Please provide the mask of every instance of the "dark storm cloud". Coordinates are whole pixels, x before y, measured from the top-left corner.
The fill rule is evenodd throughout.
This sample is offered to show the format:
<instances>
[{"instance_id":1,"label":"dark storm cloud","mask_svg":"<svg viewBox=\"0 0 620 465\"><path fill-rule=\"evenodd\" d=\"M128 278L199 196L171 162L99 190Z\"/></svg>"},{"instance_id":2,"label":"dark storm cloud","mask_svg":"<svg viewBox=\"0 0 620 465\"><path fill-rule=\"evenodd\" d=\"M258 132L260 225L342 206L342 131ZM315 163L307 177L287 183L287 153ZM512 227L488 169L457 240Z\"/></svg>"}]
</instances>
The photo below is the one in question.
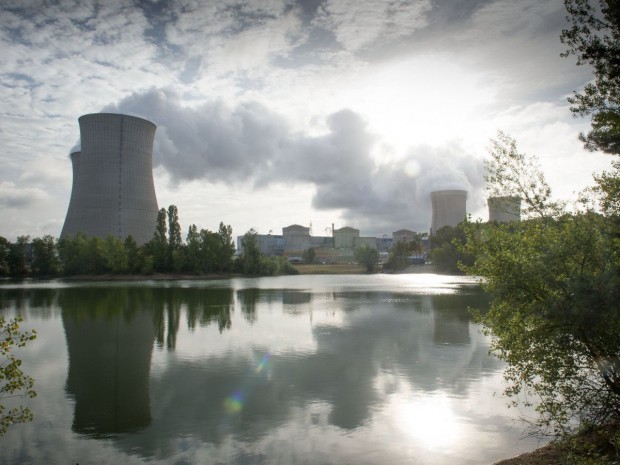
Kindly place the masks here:
<instances>
[{"instance_id":1,"label":"dark storm cloud","mask_svg":"<svg viewBox=\"0 0 620 465\"><path fill-rule=\"evenodd\" d=\"M207 103L195 108L184 107L173 91L152 89L147 92L133 95L103 109L107 112L121 112L146 118L157 124L154 165L164 167L175 183L198 179L216 183L252 182L258 189L274 184L311 184L317 189L311 205L319 210L344 209L344 218L353 221L367 232L370 227L373 232L389 230L397 225L425 229L430 217L429 193L433 190L460 188L473 192L480 187L482 176L480 161L459 152L457 147L440 150L428 147L417 147L404 159L380 166L371 155L378 138L369 132L363 119L353 111L345 109L328 116L326 120L327 133L313 136L293 132L283 119L260 103L247 102L231 107L219 101Z\"/></svg>"}]
</instances>

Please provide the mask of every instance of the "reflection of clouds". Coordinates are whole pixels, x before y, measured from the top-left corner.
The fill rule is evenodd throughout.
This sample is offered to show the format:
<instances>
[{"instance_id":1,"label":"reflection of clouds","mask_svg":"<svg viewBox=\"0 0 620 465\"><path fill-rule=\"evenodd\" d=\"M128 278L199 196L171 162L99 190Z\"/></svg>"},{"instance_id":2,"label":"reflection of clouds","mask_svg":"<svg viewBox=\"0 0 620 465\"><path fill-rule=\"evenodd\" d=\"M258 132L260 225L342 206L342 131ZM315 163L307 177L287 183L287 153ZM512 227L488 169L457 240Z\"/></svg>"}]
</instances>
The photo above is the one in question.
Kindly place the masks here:
<instances>
[{"instance_id":1,"label":"reflection of clouds","mask_svg":"<svg viewBox=\"0 0 620 465\"><path fill-rule=\"evenodd\" d=\"M417 296L368 292L359 293L318 294L310 298L313 308L330 308L336 313L347 312L342 326L314 324L312 331L316 346L310 351L271 351L269 377L256 372L261 352L255 349L250 357L242 349L208 357L176 358L160 369L152 382L153 416L166 421L155 421L148 433L148 442L141 441L144 455L155 453L148 445L158 451L170 436L197 435L203 442L222 445L232 437L236 440L256 444L282 427L292 428L289 422L294 409L317 404L325 406L322 417L313 416L309 421L323 421L328 427L353 431L370 426L374 409L381 408L390 393L398 392L408 385L418 392L444 391L450 396L466 397L468 387L483 375L474 368L485 364L480 360L488 358L486 341L468 324L462 324L464 307L457 304L458 298L438 304L444 310L435 314L434 307L437 296ZM299 322L300 315L273 318L273 307L284 309L285 292L253 290L236 293L239 306L252 306L257 317L250 332L233 334L247 317L240 315L223 337L244 337L253 347L268 351L271 341L277 341L279 332L287 331L286 321ZM436 328L446 324L453 325L439 344L435 342ZM293 293L289 301L308 300L307 296ZM392 378L389 383L376 383L387 372ZM258 338L253 334L256 329L263 336ZM190 405L183 399L193 399ZM177 380L182 377L181 387Z\"/></svg>"},{"instance_id":2,"label":"reflection of clouds","mask_svg":"<svg viewBox=\"0 0 620 465\"><path fill-rule=\"evenodd\" d=\"M468 320L465 305L480 306L477 294L447 296L396 292L387 288L377 292L345 292L338 288L284 287L263 290L249 282L247 293L242 287L232 290L223 285L207 288L191 283L186 290L177 287L130 291L101 289L91 307L101 316L106 312L112 323L118 316L129 322L136 318L157 332L163 320L163 338L175 324L175 345L153 349L148 389L143 392L150 400L151 424L137 433L120 435L107 441L77 441L69 434L60 435L40 423L25 426L26 436L39 438L42 446L74 451L57 462L85 462L105 452L111 461L126 463L147 460L164 463L305 463L311 456L314 463L455 463L453 455L435 455L425 462L415 438L403 431L403 417L393 418L400 406L416 407L421 400L432 397L444 399L442 406L463 418L468 444L456 441L461 448L476 447L497 450L496 458L505 455L507 419L494 413L505 406L501 399L489 401L490 393L500 384L499 362L487 356L488 342ZM58 302L65 307L83 299L82 293L74 290L55 297L47 295L41 302ZM172 307L177 321L170 327L165 317L143 320L144 315L164 315ZM67 404L65 397L43 391L41 400ZM109 313L112 305L127 305L135 316ZM57 350L40 356L43 365L47 356L63 359L67 355ZM228 315L228 329L222 332L219 325L221 311ZM250 323L242 307L253 306L254 321ZM306 300L310 308L301 312L289 312L290 305L302 308ZM233 409L225 399L243 400ZM30 457L45 457L45 450L33 452ZM468 457L480 458L479 452L468 452ZM488 433L494 438L492 445L486 444ZM10 454L0 451L1 461ZM149 349L157 335L151 334ZM485 432L484 439L473 434ZM458 463L479 463L465 460Z\"/></svg>"}]
</instances>

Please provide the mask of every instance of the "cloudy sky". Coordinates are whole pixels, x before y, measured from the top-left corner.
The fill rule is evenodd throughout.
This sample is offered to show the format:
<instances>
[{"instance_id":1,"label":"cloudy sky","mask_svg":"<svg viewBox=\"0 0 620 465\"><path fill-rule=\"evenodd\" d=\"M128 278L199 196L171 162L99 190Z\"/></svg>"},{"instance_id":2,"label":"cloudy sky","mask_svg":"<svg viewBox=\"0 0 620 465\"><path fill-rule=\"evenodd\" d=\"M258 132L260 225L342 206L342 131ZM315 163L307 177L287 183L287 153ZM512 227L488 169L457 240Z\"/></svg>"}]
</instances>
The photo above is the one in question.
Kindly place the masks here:
<instances>
[{"instance_id":1,"label":"cloudy sky","mask_svg":"<svg viewBox=\"0 0 620 465\"><path fill-rule=\"evenodd\" d=\"M252 227L264 234L292 224L312 225L313 235L324 235L331 225L359 227L362 235L384 235L401 228L429 231L431 190L460 187L468 191L468 212L486 220L481 166L491 139L500 129L517 139L521 151L538 156L557 197L566 198L591 183L591 173L608 167L610 158L584 151L576 135L588 129L588 121L571 117L565 97L592 79L589 68L575 66L573 58L561 58L560 31L567 25L562 0L100 0L2 0L0 7L0 218L0 234L13 241L18 234L59 236L70 197L72 176L69 152L79 142L78 116L102 111L126 113L151 120L158 126L153 160L156 191L160 207L177 204L184 236L190 224L214 230L222 220L239 236Z\"/></svg>"}]
</instances>

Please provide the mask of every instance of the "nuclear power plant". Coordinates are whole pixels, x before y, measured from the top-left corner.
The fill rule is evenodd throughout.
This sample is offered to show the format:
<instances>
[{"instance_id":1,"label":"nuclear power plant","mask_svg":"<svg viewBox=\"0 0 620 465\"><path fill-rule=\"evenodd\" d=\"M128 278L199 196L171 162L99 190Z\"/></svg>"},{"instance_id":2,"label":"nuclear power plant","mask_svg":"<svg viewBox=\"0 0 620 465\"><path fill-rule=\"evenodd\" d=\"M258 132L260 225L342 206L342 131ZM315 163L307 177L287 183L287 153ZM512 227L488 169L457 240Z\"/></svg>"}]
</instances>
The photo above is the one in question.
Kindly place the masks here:
<instances>
[{"instance_id":1,"label":"nuclear power plant","mask_svg":"<svg viewBox=\"0 0 620 465\"><path fill-rule=\"evenodd\" d=\"M104 238L110 235L122 240L131 234L138 244L145 244L153 237L158 210L152 170L152 155L156 125L144 119L122 114L101 113L84 115L79 118L81 151L72 153L73 177L72 191L68 211L60 238L74 236L79 232L92 236Z\"/></svg>"},{"instance_id":2,"label":"nuclear power plant","mask_svg":"<svg viewBox=\"0 0 620 465\"><path fill-rule=\"evenodd\" d=\"M520 221L520 214L521 200L519 197L511 196L506 196L502 197L492 197L488 198L489 222L496 222L501 223L505 222Z\"/></svg>"},{"instance_id":3,"label":"nuclear power plant","mask_svg":"<svg viewBox=\"0 0 620 465\"><path fill-rule=\"evenodd\" d=\"M431 233L433 234L442 227L447 226L454 227L463 221L466 216L466 207L467 191L463 190L443 190L431 192L432 212Z\"/></svg>"}]
</instances>

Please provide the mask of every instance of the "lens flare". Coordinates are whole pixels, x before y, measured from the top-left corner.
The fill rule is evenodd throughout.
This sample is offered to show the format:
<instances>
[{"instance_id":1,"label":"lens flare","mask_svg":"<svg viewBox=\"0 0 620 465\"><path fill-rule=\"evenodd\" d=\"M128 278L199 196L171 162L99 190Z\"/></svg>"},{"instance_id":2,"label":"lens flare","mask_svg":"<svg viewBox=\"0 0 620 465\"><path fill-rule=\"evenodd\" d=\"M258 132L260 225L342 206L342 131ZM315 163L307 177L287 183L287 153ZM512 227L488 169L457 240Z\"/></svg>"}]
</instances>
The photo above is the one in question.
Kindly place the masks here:
<instances>
[{"instance_id":1,"label":"lens flare","mask_svg":"<svg viewBox=\"0 0 620 465\"><path fill-rule=\"evenodd\" d=\"M242 387L236 390L224 400L224 409L229 414L238 414L243 408L247 398L252 390L253 384L257 381L255 377L250 374L242 384ZM260 374L267 370L270 361L271 355L270 353L266 353L258 362L254 371L256 375Z\"/></svg>"},{"instance_id":2,"label":"lens flare","mask_svg":"<svg viewBox=\"0 0 620 465\"><path fill-rule=\"evenodd\" d=\"M267 366L269 362L271 355L268 353L263 356L261 360L258 364L256 368L256 374L260 374Z\"/></svg>"},{"instance_id":3,"label":"lens flare","mask_svg":"<svg viewBox=\"0 0 620 465\"><path fill-rule=\"evenodd\" d=\"M227 413L233 414L238 413L242 410L245 399L245 396L241 390L237 390L230 396L225 399L224 406Z\"/></svg>"}]
</instances>

